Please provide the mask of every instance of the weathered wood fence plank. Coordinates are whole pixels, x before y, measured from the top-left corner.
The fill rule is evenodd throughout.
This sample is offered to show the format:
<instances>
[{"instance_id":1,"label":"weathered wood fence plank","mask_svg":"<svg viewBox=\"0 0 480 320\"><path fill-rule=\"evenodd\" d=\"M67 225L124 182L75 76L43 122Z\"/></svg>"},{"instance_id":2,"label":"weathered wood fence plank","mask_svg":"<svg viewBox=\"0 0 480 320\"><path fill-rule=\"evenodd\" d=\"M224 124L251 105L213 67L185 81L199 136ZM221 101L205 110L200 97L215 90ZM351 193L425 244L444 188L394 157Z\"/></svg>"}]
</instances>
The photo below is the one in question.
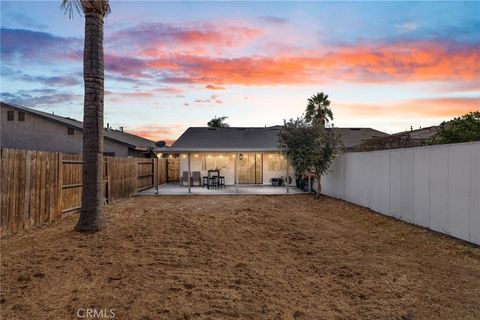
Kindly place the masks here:
<instances>
[{"instance_id":1,"label":"weathered wood fence plank","mask_svg":"<svg viewBox=\"0 0 480 320\"><path fill-rule=\"evenodd\" d=\"M26 150L1 149L0 180L0 236L11 234L26 229L55 221L61 218L66 214L77 212L81 204L82 182L82 159L80 155ZM142 190L166 183L170 180L168 170L167 159L149 159L104 157L104 164L105 196L109 204L116 200L129 197Z\"/></svg>"}]
</instances>

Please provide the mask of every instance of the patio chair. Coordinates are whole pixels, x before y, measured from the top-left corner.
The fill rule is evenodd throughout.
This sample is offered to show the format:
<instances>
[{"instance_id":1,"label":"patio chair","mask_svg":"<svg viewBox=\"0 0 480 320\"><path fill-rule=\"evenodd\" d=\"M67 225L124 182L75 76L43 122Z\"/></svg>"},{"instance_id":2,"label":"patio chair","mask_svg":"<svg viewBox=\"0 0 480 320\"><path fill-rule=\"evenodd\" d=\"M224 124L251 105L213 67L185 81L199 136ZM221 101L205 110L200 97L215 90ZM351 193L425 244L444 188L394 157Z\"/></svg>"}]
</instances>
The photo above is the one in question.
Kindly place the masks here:
<instances>
[{"instance_id":1,"label":"patio chair","mask_svg":"<svg viewBox=\"0 0 480 320\"><path fill-rule=\"evenodd\" d=\"M184 186L184 183L186 183L188 187L188 173L187 171L183 171L182 178L181 176L180 182L180 186ZM191 181L190 182L191 184Z\"/></svg>"},{"instance_id":2,"label":"patio chair","mask_svg":"<svg viewBox=\"0 0 480 320\"><path fill-rule=\"evenodd\" d=\"M198 186L201 186L202 185L201 176L201 172L199 171L193 171L192 174L192 185L193 185L198 182Z\"/></svg>"}]
</instances>

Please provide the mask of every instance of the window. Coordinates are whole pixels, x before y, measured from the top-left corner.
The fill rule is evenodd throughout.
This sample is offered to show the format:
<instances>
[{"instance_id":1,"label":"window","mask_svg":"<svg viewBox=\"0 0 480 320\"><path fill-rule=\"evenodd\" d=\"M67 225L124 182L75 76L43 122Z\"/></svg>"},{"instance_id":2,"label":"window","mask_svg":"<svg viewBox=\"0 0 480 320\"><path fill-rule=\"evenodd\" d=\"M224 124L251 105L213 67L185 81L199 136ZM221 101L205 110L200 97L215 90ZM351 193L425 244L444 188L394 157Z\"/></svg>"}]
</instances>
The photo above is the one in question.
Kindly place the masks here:
<instances>
[{"instance_id":1,"label":"window","mask_svg":"<svg viewBox=\"0 0 480 320\"><path fill-rule=\"evenodd\" d=\"M207 171L205 170L222 169L228 169L229 167L229 159L227 155L207 155L202 157L202 170Z\"/></svg>"},{"instance_id":2,"label":"window","mask_svg":"<svg viewBox=\"0 0 480 320\"><path fill-rule=\"evenodd\" d=\"M68 135L74 135L74 128L70 127L66 129L68 130L67 131Z\"/></svg>"},{"instance_id":3,"label":"window","mask_svg":"<svg viewBox=\"0 0 480 320\"><path fill-rule=\"evenodd\" d=\"M20 112L19 110L18 115L18 121L25 121L25 114L24 112Z\"/></svg>"},{"instance_id":4,"label":"window","mask_svg":"<svg viewBox=\"0 0 480 320\"><path fill-rule=\"evenodd\" d=\"M268 169L272 171L282 171L286 170L286 161L282 155L276 154L269 154L267 158Z\"/></svg>"},{"instance_id":5,"label":"window","mask_svg":"<svg viewBox=\"0 0 480 320\"><path fill-rule=\"evenodd\" d=\"M14 111L12 110L7 110L7 121L13 121L14 119Z\"/></svg>"}]
</instances>

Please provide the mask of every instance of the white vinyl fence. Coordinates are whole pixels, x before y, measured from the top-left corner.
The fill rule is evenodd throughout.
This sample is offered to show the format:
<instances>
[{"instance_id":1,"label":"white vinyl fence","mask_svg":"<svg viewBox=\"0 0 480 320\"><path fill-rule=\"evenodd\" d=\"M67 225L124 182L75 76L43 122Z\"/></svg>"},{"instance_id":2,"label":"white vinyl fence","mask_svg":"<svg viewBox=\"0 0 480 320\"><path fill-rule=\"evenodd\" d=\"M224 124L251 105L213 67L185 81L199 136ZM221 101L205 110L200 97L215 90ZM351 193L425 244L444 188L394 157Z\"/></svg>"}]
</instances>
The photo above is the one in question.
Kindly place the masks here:
<instances>
[{"instance_id":1,"label":"white vinyl fence","mask_svg":"<svg viewBox=\"0 0 480 320\"><path fill-rule=\"evenodd\" d=\"M322 193L367 207L377 212L475 243L480 245L480 142L440 145L403 149L348 153L342 154L332 163L329 174L322 178Z\"/></svg>"}]
</instances>

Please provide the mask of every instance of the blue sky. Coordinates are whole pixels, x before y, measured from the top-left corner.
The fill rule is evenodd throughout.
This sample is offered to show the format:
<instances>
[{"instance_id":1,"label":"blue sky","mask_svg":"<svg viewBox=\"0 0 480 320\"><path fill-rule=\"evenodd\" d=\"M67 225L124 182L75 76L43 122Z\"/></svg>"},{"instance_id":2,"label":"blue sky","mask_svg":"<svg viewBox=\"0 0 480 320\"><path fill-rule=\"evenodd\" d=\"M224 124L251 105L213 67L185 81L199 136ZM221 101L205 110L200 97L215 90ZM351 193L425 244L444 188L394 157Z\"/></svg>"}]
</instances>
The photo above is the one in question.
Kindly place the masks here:
<instances>
[{"instance_id":1,"label":"blue sky","mask_svg":"<svg viewBox=\"0 0 480 320\"><path fill-rule=\"evenodd\" d=\"M366 126L390 132L434 124L480 107L480 2L147 2L111 1L112 12L106 19L105 33L106 84L105 121L155 140L174 140L187 126L203 126L213 116L228 116L228 122L235 126L258 126L279 124L284 119L302 115L308 97L322 90L331 96L335 126ZM1 1L1 100L81 119L83 96L82 72L83 17L77 16L70 20L59 8L60 1Z\"/></svg>"}]
</instances>

